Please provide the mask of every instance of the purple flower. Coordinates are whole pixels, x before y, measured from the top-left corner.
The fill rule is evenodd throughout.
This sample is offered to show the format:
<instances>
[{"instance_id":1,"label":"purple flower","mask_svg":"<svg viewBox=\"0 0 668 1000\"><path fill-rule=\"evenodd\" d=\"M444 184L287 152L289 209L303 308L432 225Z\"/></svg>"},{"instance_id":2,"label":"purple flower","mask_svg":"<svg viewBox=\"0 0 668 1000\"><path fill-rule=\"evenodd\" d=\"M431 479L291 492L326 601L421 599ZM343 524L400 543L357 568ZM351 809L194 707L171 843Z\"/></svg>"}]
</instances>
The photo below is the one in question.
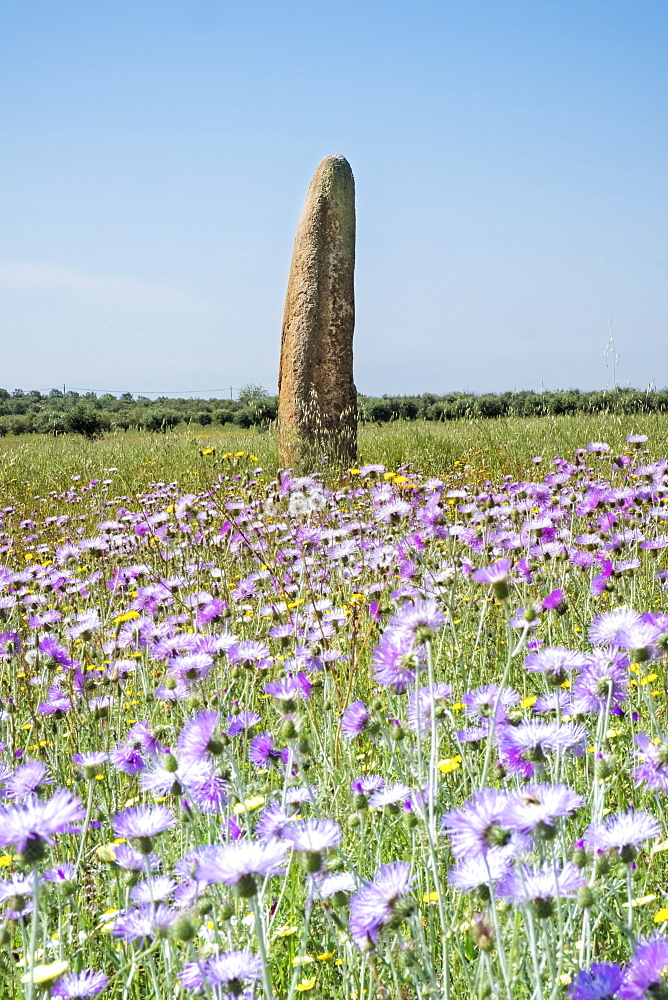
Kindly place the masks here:
<instances>
[{"instance_id":1,"label":"purple flower","mask_svg":"<svg viewBox=\"0 0 668 1000\"><path fill-rule=\"evenodd\" d=\"M462 699L467 717L487 720L491 718L496 705L496 724L503 723L508 721L507 709L513 705L519 703L519 694L512 688L499 689L497 685L493 684L479 687L465 694Z\"/></svg>"},{"instance_id":2,"label":"purple flower","mask_svg":"<svg viewBox=\"0 0 668 1000\"><path fill-rule=\"evenodd\" d=\"M547 646L533 652L526 657L524 665L525 669L530 672L538 672L546 674L554 684L560 684L567 680L568 673L575 670L580 671L587 666L587 659L584 655L561 646Z\"/></svg>"},{"instance_id":3,"label":"purple flower","mask_svg":"<svg viewBox=\"0 0 668 1000\"><path fill-rule=\"evenodd\" d=\"M588 664L574 683L572 689L573 708L579 713L598 712L608 706L614 710L626 700L629 661L627 657L607 648L597 648L592 652Z\"/></svg>"},{"instance_id":4,"label":"purple flower","mask_svg":"<svg viewBox=\"0 0 668 1000\"><path fill-rule=\"evenodd\" d=\"M292 817L289 813L285 811L279 803L272 803L264 809L255 827L255 834L257 838L261 840L284 839L284 832L288 824L292 822Z\"/></svg>"},{"instance_id":5,"label":"purple flower","mask_svg":"<svg viewBox=\"0 0 668 1000\"><path fill-rule=\"evenodd\" d=\"M114 863L119 867L125 870L139 872L146 871L148 865L151 870L157 870L160 866L160 861L157 855L153 853L145 855L128 844L113 845Z\"/></svg>"},{"instance_id":6,"label":"purple flower","mask_svg":"<svg viewBox=\"0 0 668 1000\"><path fill-rule=\"evenodd\" d=\"M103 751L92 751L82 754L74 754L72 758L73 762L77 765L78 769L86 778L91 779L95 777L99 772L100 767L108 760L108 755Z\"/></svg>"},{"instance_id":7,"label":"purple flower","mask_svg":"<svg viewBox=\"0 0 668 1000\"><path fill-rule=\"evenodd\" d=\"M668 963L668 939L655 937L638 944L617 994L620 1000L646 1000L653 997L659 998L664 997L667 983Z\"/></svg>"},{"instance_id":8,"label":"purple flower","mask_svg":"<svg viewBox=\"0 0 668 1000\"><path fill-rule=\"evenodd\" d=\"M636 785L646 784L648 788L659 789L664 792L668 792L668 740L662 739L656 745L644 732L634 737L639 750L637 754L641 763L632 773L633 778Z\"/></svg>"},{"instance_id":9,"label":"purple flower","mask_svg":"<svg viewBox=\"0 0 668 1000\"><path fill-rule=\"evenodd\" d=\"M408 710L408 720L410 728L416 732L419 726L421 732L426 733L431 730L432 719L438 713L438 703L444 701L450 697L452 692L451 686L445 683L437 683L432 686L421 687L417 693L413 692L409 695Z\"/></svg>"},{"instance_id":10,"label":"purple flower","mask_svg":"<svg viewBox=\"0 0 668 1000\"><path fill-rule=\"evenodd\" d=\"M74 865L70 862L65 862L57 868L46 870L42 875L42 880L57 885L64 885L73 883L76 878L76 870Z\"/></svg>"},{"instance_id":11,"label":"purple flower","mask_svg":"<svg viewBox=\"0 0 668 1000\"><path fill-rule=\"evenodd\" d=\"M264 643L254 640L243 640L230 646L227 652L228 659L230 663L238 663L248 668L252 667L257 661L267 658L270 654L270 650Z\"/></svg>"},{"instance_id":12,"label":"purple flower","mask_svg":"<svg viewBox=\"0 0 668 1000\"><path fill-rule=\"evenodd\" d=\"M402 693L408 684L414 682L418 668L425 665L425 651L423 646L414 646L413 639L410 633L393 632L387 631L383 634L380 644L374 649L372 657L372 664L377 682L384 687L393 687L398 693Z\"/></svg>"},{"instance_id":13,"label":"purple flower","mask_svg":"<svg viewBox=\"0 0 668 1000\"><path fill-rule=\"evenodd\" d=\"M108 978L104 973L89 969L85 969L79 972L68 972L54 983L51 988L51 997L61 1000L85 1000L100 993L108 984Z\"/></svg>"},{"instance_id":14,"label":"purple flower","mask_svg":"<svg viewBox=\"0 0 668 1000\"><path fill-rule=\"evenodd\" d=\"M490 897L489 887L508 874L512 865L512 860L507 853L496 848L492 848L487 853L465 858L458 863L449 873L448 877L451 884L466 893L478 891L486 898Z\"/></svg>"},{"instance_id":15,"label":"purple flower","mask_svg":"<svg viewBox=\"0 0 668 1000\"><path fill-rule=\"evenodd\" d=\"M603 962L604 963L592 963L589 969L581 970L575 979L569 986L568 990L571 1000L616 1000L619 988L623 980L624 974L623 970L619 964Z\"/></svg>"},{"instance_id":16,"label":"purple flower","mask_svg":"<svg viewBox=\"0 0 668 1000\"><path fill-rule=\"evenodd\" d=\"M154 902L161 901L168 898L173 892L176 887L176 882L172 879L166 876L155 876L149 881L145 880L134 885L130 892L130 897L133 903L137 905L148 902Z\"/></svg>"},{"instance_id":17,"label":"purple flower","mask_svg":"<svg viewBox=\"0 0 668 1000\"><path fill-rule=\"evenodd\" d=\"M177 750L180 760L187 761L194 761L206 758L206 754L220 752L223 745L214 740L214 734L220 720L219 712L213 711L201 711L193 718L187 721L182 728L177 741Z\"/></svg>"},{"instance_id":18,"label":"purple flower","mask_svg":"<svg viewBox=\"0 0 668 1000\"><path fill-rule=\"evenodd\" d=\"M293 711L298 700L308 700L310 696L311 685L304 673L300 672L296 675L287 676L276 681L267 683L264 688L265 693L281 702L283 710L288 712Z\"/></svg>"},{"instance_id":19,"label":"purple flower","mask_svg":"<svg viewBox=\"0 0 668 1000\"><path fill-rule=\"evenodd\" d=\"M508 578L512 564L510 559L500 559L487 566L474 571L471 576L474 581L491 585L494 596L498 600L505 600L509 597Z\"/></svg>"},{"instance_id":20,"label":"purple flower","mask_svg":"<svg viewBox=\"0 0 668 1000\"><path fill-rule=\"evenodd\" d=\"M379 809L388 806L396 806L399 802L407 800L410 796L411 791L409 787L402 783L395 783L385 788L374 791L369 798L369 807Z\"/></svg>"},{"instance_id":21,"label":"purple flower","mask_svg":"<svg viewBox=\"0 0 668 1000\"><path fill-rule=\"evenodd\" d=\"M324 852L336 846L341 842L342 836L339 824L330 819L306 819L291 824L284 829L283 837L292 844L294 851L303 855L303 863L307 872L314 873L322 869L322 856Z\"/></svg>"},{"instance_id":22,"label":"purple flower","mask_svg":"<svg viewBox=\"0 0 668 1000\"><path fill-rule=\"evenodd\" d=\"M265 841L253 841L244 839L222 846L213 846L206 848L200 853L195 873L195 879L209 884L221 882L231 886L236 884L240 895L253 896L257 890L254 875L265 877L277 873L288 847L287 843L277 840Z\"/></svg>"},{"instance_id":23,"label":"purple flower","mask_svg":"<svg viewBox=\"0 0 668 1000\"><path fill-rule=\"evenodd\" d=\"M117 836L125 837L130 840L137 840L141 853L148 854L152 847L152 838L165 831L176 823L176 819L170 810L164 805L140 805L125 810L115 815L112 819L112 827Z\"/></svg>"},{"instance_id":24,"label":"purple flower","mask_svg":"<svg viewBox=\"0 0 668 1000\"><path fill-rule=\"evenodd\" d=\"M545 918L553 912L552 899L557 898L574 898L586 882L579 869L571 862L567 862L562 868L558 868L555 862L545 861L542 866L529 866L522 864L502 879L498 886L499 897L522 904L533 902L538 917Z\"/></svg>"},{"instance_id":25,"label":"purple flower","mask_svg":"<svg viewBox=\"0 0 668 1000\"><path fill-rule=\"evenodd\" d=\"M422 642L429 638L431 634L440 631L446 620L445 615L434 600L417 600L412 603L406 602L392 618L388 624L388 630L406 633L415 641Z\"/></svg>"},{"instance_id":26,"label":"purple flower","mask_svg":"<svg viewBox=\"0 0 668 1000\"><path fill-rule=\"evenodd\" d=\"M260 958L248 949L225 952L211 957L203 962L186 963L180 973L179 978L183 987L197 992L212 991L214 996L219 996L218 987L234 998L242 993L244 980L255 981L261 976L262 966Z\"/></svg>"},{"instance_id":27,"label":"purple flower","mask_svg":"<svg viewBox=\"0 0 668 1000\"><path fill-rule=\"evenodd\" d=\"M514 829L527 833L537 830L541 831L548 837L556 819L570 815L584 803L584 798L574 792L564 784L536 784L525 786L519 791L510 795L503 817L505 822Z\"/></svg>"},{"instance_id":28,"label":"purple flower","mask_svg":"<svg viewBox=\"0 0 668 1000\"><path fill-rule=\"evenodd\" d=\"M42 859L44 852L44 844L53 844L53 837L57 834L68 832L79 833L79 828L73 825L83 820L85 813L80 800L65 789L57 787L51 799L41 802L34 793L23 804L8 808L0 808L0 845L14 845L27 861L33 862Z\"/></svg>"},{"instance_id":29,"label":"purple flower","mask_svg":"<svg viewBox=\"0 0 668 1000\"><path fill-rule=\"evenodd\" d=\"M388 926L397 926L414 910L414 902L409 896L415 880L410 874L410 863L400 861L381 865L374 881L366 885L355 895L351 898L349 927L352 935L360 950L369 950L373 948L383 927Z\"/></svg>"},{"instance_id":30,"label":"purple flower","mask_svg":"<svg viewBox=\"0 0 668 1000\"><path fill-rule=\"evenodd\" d=\"M643 811L630 810L606 817L603 822L590 825L585 835L585 845L588 850L603 852L616 849L622 861L629 863L633 861L642 842L658 836L661 829L657 820L650 814Z\"/></svg>"},{"instance_id":31,"label":"purple flower","mask_svg":"<svg viewBox=\"0 0 668 1000\"><path fill-rule=\"evenodd\" d=\"M43 762L36 760L28 760L14 771L7 779L5 783L5 791L6 797L17 802L22 802L42 785L53 782L52 779L47 777L47 768Z\"/></svg>"},{"instance_id":32,"label":"purple flower","mask_svg":"<svg viewBox=\"0 0 668 1000\"><path fill-rule=\"evenodd\" d=\"M631 626L640 621L640 616L636 612L626 608L620 608L613 611L607 612L595 618L589 628L589 639L592 644L601 646L618 645L618 637Z\"/></svg>"},{"instance_id":33,"label":"purple flower","mask_svg":"<svg viewBox=\"0 0 668 1000\"><path fill-rule=\"evenodd\" d=\"M347 739L352 740L361 734L364 730L369 720L369 713L363 701L357 700L349 705L342 717L341 722L341 730L343 734Z\"/></svg>"},{"instance_id":34,"label":"purple flower","mask_svg":"<svg viewBox=\"0 0 668 1000\"><path fill-rule=\"evenodd\" d=\"M140 941L144 944L153 939L166 937L178 914L178 913L162 903L155 904L148 902L121 915L116 919L111 935L133 941Z\"/></svg>"},{"instance_id":35,"label":"purple flower","mask_svg":"<svg viewBox=\"0 0 668 1000\"><path fill-rule=\"evenodd\" d=\"M584 727L570 722L545 722L532 719L521 722L518 726L507 726L497 732L497 742L502 759L511 761L515 752L526 762L542 764L546 761L546 752L571 750L576 756L583 754L587 733Z\"/></svg>"},{"instance_id":36,"label":"purple flower","mask_svg":"<svg viewBox=\"0 0 668 1000\"><path fill-rule=\"evenodd\" d=\"M276 748L270 733L266 731L252 738L249 749L249 759L252 764L259 768L264 768L271 762L280 759L282 755L280 750Z\"/></svg>"},{"instance_id":37,"label":"purple flower","mask_svg":"<svg viewBox=\"0 0 668 1000\"><path fill-rule=\"evenodd\" d=\"M233 737L243 732L247 729L251 728L261 721L261 716L255 712L249 711L243 711L236 715L229 715L227 718L228 725L227 736Z\"/></svg>"},{"instance_id":38,"label":"purple flower","mask_svg":"<svg viewBox=\"0 0 668 1000\"><path fill-rule=\"evenodd\" d=\"M520 835L505 825L505 813L508 803L508 793L490 788L483 788L475 793L470 801L465 802L462 806L449 811L442 818L441 827L449 835L452 851L456 858L473 857L486 854L491 848L508 848L509 852L524 842Z\"/></svg>"}]
</instances>

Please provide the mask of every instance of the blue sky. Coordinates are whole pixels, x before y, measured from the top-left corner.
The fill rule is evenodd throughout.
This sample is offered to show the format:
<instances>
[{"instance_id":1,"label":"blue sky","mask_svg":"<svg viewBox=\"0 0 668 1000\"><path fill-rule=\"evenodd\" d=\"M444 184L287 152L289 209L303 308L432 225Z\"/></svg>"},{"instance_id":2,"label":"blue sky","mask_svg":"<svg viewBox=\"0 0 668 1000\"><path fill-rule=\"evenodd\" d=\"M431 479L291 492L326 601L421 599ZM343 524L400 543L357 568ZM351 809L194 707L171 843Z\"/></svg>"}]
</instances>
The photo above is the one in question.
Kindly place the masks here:
<instances>
[{"instance_id":1,"label":"blue sky","mask_svg":"<svg viewBox=\"0 0 668 1000\"><path fill-rule=\"evenodd\" d=\"M321 157L336 152L348 157L357 180L357 234L355 376L358 390L367 394L606 387L613 375L603 356L612 317L620 385L668 385L667 317L668 227L666 196L668 4L663 0L332 0L4 0L0 6L0 185L3 218L0 242L2 385L10 389L57 386L167 394L260 383L275 392L283 302L295 229L308 183Z\"/></svg>"}]
</instances>

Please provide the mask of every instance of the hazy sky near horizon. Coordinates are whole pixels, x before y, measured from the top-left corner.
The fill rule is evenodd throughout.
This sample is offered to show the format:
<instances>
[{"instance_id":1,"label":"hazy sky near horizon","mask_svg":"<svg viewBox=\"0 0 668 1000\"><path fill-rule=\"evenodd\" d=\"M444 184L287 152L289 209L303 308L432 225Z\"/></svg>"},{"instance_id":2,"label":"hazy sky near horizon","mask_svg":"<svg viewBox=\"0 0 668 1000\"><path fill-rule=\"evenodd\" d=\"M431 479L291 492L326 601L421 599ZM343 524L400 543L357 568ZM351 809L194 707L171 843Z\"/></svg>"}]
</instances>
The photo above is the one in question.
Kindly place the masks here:
<instances>
[{"instance_id":1,"label":"hazy sky near horizon","mask_svg":"<svg viewBox=\"0 0 668 1000\"><path fill-rule=\"evenodd\" d=\"M613 365L603 357L613 319L619 385L668 385L667 290L668 4L663 0L120 0L1 0L0 5L0 276L2 356L0 386L45 389L63 384L84 389L179 394L259 383L275 392L284 295L296 225L310 178L323 155L340 152L351 162L357 190L355 381L366 394L609 387Z\"/></svg>"}]
</instances>

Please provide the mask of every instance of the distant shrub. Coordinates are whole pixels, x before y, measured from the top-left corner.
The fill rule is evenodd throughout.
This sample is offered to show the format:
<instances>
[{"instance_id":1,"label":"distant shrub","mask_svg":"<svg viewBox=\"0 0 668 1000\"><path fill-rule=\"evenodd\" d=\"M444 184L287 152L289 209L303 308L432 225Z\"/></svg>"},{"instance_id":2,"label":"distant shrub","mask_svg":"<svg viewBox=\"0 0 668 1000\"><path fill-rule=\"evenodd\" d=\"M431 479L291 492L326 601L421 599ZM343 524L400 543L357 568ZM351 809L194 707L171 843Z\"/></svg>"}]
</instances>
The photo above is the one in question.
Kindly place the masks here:
<instances>
[{"instance_id":1,"label":"distant shrub","mask_svg":"<svg viewBox=\"0 0 668 1000\"><path fill-rule=\"evenodd\" d=\"M100 413L94 409L87 403L80 401L65 412L63 419L64 427L70 432L80 434L89 439L93 439L101 435L104 428Z\"/></svg>"}]
</instances>

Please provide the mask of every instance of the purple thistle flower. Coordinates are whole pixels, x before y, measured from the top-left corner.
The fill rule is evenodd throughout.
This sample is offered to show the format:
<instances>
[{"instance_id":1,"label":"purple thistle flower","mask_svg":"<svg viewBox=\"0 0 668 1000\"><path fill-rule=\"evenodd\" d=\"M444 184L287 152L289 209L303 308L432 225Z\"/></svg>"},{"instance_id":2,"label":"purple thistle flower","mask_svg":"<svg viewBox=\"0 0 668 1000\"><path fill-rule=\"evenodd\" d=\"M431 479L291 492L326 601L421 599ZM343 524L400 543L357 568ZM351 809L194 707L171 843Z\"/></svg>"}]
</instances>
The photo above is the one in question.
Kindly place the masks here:
<instances>
[{"instance_id":1,"label":"purple thistle flower","mask_svg":"<svg viewBox=\"0 0 668 1000\"><path fill-rule=\"evenodd\" d=\"M309 700L310 696L311 685L304 673L300 672L296 675L287 676L276 681L267 683L264 688L265 693L281 702L284 710L289 712L294 710L297 700Z\"/></svg>"},{"instance_id":2,"label":"purple thistle flower","mask_svg":"<svg viewBox=\"0 0 668 1000\"><path fill-rule=\"evenodd\" d=\"M152 870L157 870L160 866L160 861L158 857L155 853L144 855L129 844L121 844L119 845L113 845L114 863L123 870L139 872L146 871L147 866Z\"/></svg>"},{"instance_id":3,"label":"purple thistle flower","mask_svg":"<svg viewBox=\"0 0 668 1000\"><path fill-rule=\"evenodd\" d=\"M272 803L264 809L255 827L255 836L261 840L284 839L284 834L286 826L291 823L293 818L289 813L285 811L279 803Z\"/></svg>"},{"instance_id":4,"label":"purple thistle flower","mask_svg":"<svg viewBox=\"0 0 668 1000\"><path fill-rule=\"evenodd\" d=\"M64 885L73 883L76 878L76 870L74 865L70 862L65 862L57 868L47 870L42 875L42 880L57 885Z\"/></svg>"},{"instance_id":5,"label":"purple thistle flower","mask_svg":"<svg viewBox=\"0 0 668 1000\"><path fill-rule=\"evenodd\" d=\"M78 769L83 776L89 779L94 778L99 772L100 767L108 760L108 755L103 751L93 751L81 754L74 754L72 758Z\"/></svg>"},{"instance_id":6,"label":"purple thistle flower","mask_svg":"<svg viewBox=\"0 0 668 1000\"><path fill-rule=\"evenodd\" d=\"M437 683L432 686L422 686L417 693L413 692L409 695L408 708L408 722L411 729L416 732L419 726L421 732L426 733L431 730L432 718L438 711L438 703L444 701L450 697L452 693L451 686L445 683Z\"/></svg>"},{"instance_id":7,"label":"purple thistle flower","mask_svg":"<svg viewBox=\"0 0 668 1000\"><path fill-rule=\"evenodd\" d=\"M573 708L579 713L598 712L609 705L613 711L626 701L627 694L629 661L627 657L607 648L597 648L591 654L588 664L574 683L572 689Z\"/></svg>"},{"instance_id":8,"label":"purple thistle flower","mask_svg":"<svg viewBox=\"0 0 668 1000\"><path fill-rule=\"evenodd\" d=\"M587 733L584 727L570 722L561 723L531 719L522 722L517 726L507 726L497 732L497 742L502 758L507 757L512 760L513 753L519 754L524 761L541 764L546 761L546 752L564 751L569 750L579 757L584 751Z\"/></svg>"},{"instance_id":9,"label":"purple thistle flower","mask_svg":"<svg viewBox=\"0 0 668 1000\"><path fill-rule=\"evenodd\" d=\"M352 873L348 872L341 872L332 874L318 874L312 878L312 884L316 893L322 900L341 893L352 893L358 888L358 884Z\"/></svg>"},{"instance_id":10,"label":"purple thistle flower","mask_svg":"<svg viewBox=\"0 0 668 1000\"><path fill-rule=\"evenodd\" d=\"M377 682L384 687L393 687L397 693L403 693L407 685L414 682L418 668L425 665L426 652L423 646L414 646L412 636L408 633L386 631L383 635L380 644L373 650L372 659L372 664Z\"/></svg>"},{"instance_id":11,"label":"purple thistle flower","mask_svg":"<svg viewBox=\"0 0 668 1000\"><path fill-rule=\"evenodd\" d=\"M664 792L668 792L668 740L662 738L657 745L643 732L635 737L635 742L639 749L637 755L640 760L640 766L635 769L632 774L636 787L645 783L649 789L659 789Z\"/></svg>"},{"instance_id":12,"label":"purple thistle flower","mask_svg":"<svg viewBox=\"0 0 668 1000\"><path fill-rule=\"evenodd\" d=\"M195 873L195 879L209 884L221 882L231 886L236 884L240 895L254 896L257 887L253 876L258 875L264 878L277 873L288 848L288 843L275 840L264 842L243 839L223 846L213 846L206 848L200 853Z\"/></svg>"},{"instance_id":13,"label":"purple thistle flower","mask_svg":"<svg viewBox=\"0 0 668 1000\"><path fill-rule=\"evenodd\" d=\"M30 861L40 860L44 853L44 844L52 845L54 835L62 833L79 833L79 828L73 825L83 820L85 813L80 800L64 788L57 788L51 799L41 802L34 793L23 804L8 808L0 808L0 845L12 845Z\"/></svg>"},{"instance_id":14,"label":"purple thistle flower","mask_svg":"<svg viewBox=\"0 0 668 1000\"><path fill-rule=\"evenodd\" d=\"M620 1000L648 1000L653 997L661 999L665 994L668 978L668 939L655 937L639 943L628 967L617 995Z\"/></svg>"},{"instance_id":15,"label":"purple thistle flower","mask_svg":"<svg viewBox=\"0 0 668 1000\"><path fill-rule=\"evenodd\" d=\"M51 778L47 777L47 768L43 762L36 760L28 760L17 768L5 781L5 793L6 797L17 802L25 801L27 797L44 785L53 782Z\"/></svg>"},{"instance_id":16,"label":"purple thistle flower","mask_svg":"<svg viewBox=\"0 0 668 1000\"><path fill-rule=\"evenodd\" d=\"M486 567L480 568L472 573L472 579L478 582L485 583L491 586L494 597L498 600L506 600L509 595L508 578L512 564L510 559L500 559L491 564Z\"/></svg>"},{"instance_id":17,"label":"purple thistle flower","mask_svg":"<svg viewBox=\"0 0 668 1000\"><path fill-rule=\"evenodd\" d=\"M39 650L43 655L47 661L60 666L68 667L72 665L72 660L66 648L50 637L46 637L39 643Z\"/></svg>"},{"instance_id":18,"label":"purple thistle flower","mask_svg":"<svg viewBox=\"0 0 668 1000\"><path fill-rule=\"evenodd\" d=\"M214 734L220 720L220 714L215 711L201 711L194 717L186 722L182 728L177 741L177 750L180 760L187 761L194 761L206 758L207 753L219 753L222 749L222 744L214 740Z\"/></svg>"},{"instance_id":19,"label":"purple thistle flower","mask_svg":"<svg viewBox=\"0 0 668 1000\"><path fill-rule=\"evenodd\" d=\"M257 713L250 711L243 711L236 715L229 715L227 718L228 725L227 736L233 737L258 724L261 720L261 716Z\"/></svg>"},{"instance_id":20,"label":"purple thistle flower","mask_svg":"<svg viewBox=\"0 0 668 1000\"><path fill-rule=\"evenodd\" d=\"M243 640L230 646L227 652L228 659L230 663L239 663L243 666L250 668L258 661L266 658L270 656L270 650L264 643L254 640Z\"/></svg>"},{"instance_id":21,"label":"purple thistle flower","mask_svg":"<svg viewBox=\"0 0 668 1000\"><path fill-rule=\"evenodd\" d=\"M507 709L519 702L519 694L512 688L499 689L497 685L493 684L479 687L465 694L462 699L467 717L487 720L491 718L496 704L496 721L497 725L508 721Z\"/></svg>"},{"instance_id":22,"label":"purple thistle flower","mask_svg":"<svg viewBox=\"0 0 668 1000\"><path fill-rule=\"evenodd\" d=\"M547 646L533 652L526 657L524 665L526 671L544 673L556 684L564 683L569 673L575 670L580 671L586 667L588 662L584 654L578 653L561 646Z\"/></svg>"},{"instance_id":23,"label":"purple thistle flower","mask_svg":"<svg viewBox=\"0 0 668 1000\"><path fill-rule=\"evenodd\" d=\"M156 938L165 938L179 913L171 909L163 903L154 904L149 902L120 915L116 920L111 935L133 941L141 941L144 946L147 942Z\"/></svg>"},{"instance_id":24,"label":"purple thistle flower","mask_svg":"<svg viewBox=\"0 0 668 1000\"><path fill-rule=\"evenodd\" d=\"M617 851L622 861L629 863L633 861L642 842L657 837L661 830L660 825L653 815L642 811L631 810L606 817L603 822L589 825L584 840L586 849L598 852Z\"/></svg>"},{"instance_id":25,"label":"purple thistle flower","mask_svg":"<svg viewBox=\"0 0 668 1000\"><path fill-rule=\"evenodd\" d=\"M562 868L558 868L554 862L547 861L541 866L529 866L522 864L501 880L498 886L498 893L501 898L522 904L533 902L538 917L545 918L553 912L552 900L556 898L574 898L587 882L575 864L568 862Z\"/></svg>"},{"instance_id":26,"label":"purple thistle flower","mask_svg":"<svg viewBox=\"0 0 668 1000\"><path fill-rule=\"evenodd\" d=\"M620 608L613 611L607 612L595 618L589 628L589 639L592 645L605 646L613 646L618 645L618 637L623 634L626 629L640 621L640 615L630 609Z\"/></svg>"},{"instance_id":27,"label":"purple thistle flower","mask_svg":"<svg viewBox=\"0 0 668 1000\"><path fill-rule=\"evenodd\" d=\"M592 963L589 969L581 970L575 979L569 986L568 990L571 1000L616 1000L618 992L624 977L624 972L620 964L603 962L604 963Z\"/></svg>"},{"instance_id":28,"label":"purple thistle flower","mask_svg":"<svg viewBox=\"0 0 668 1000\"><path fill-rule=\"evenodd\" d=\"M509 798L507 793L490 788L483 788L475 793L470 801L465 802L462 806L449 811L442 817L441 826L449 837L453 854L458 858L473 857L486 854L491 848L507 848L508 852L514 851L516 847L524 846L526 839L506 825L504 817Z\"/></svg>"},{"instance_id":29,"label":"purple thistle flower","mask_svg":"<svg viewBox=\"0 0 668 1000\"><path fill-rule=\"evenodd\" d=\"M72 706L71 699L63 693L61 688L57 685L51 685L47 691L47 701L41 702L38 706L38 713L45 715L54 715L60 717L70 710Z\"/></svg>"},{"instance_id":30,"label":"purple thistle flower","mask_svg":"<svg viewBox=\"0 0 668 1000\"><path fill-rule=\"evenodd\" d=\"M90 969L85 969L78 972L68 972L54 983L51 988L51 998L58 998L58 1000L85 1000L100 993L108 985L108 978L104 973Z\"/></svg>"},{"instance_id":31,"label":"purple thistle flower","mask_svg":"<svg viewBox=\"0 0 668 1000\"><path fill-rule=\"evenodd\" d=\"M136 884L130 891L130 897L133 903L137 905L148 902L155 902L167 899L173 892L176 887L176 882L172 879L166 876L156 876L151 879L151 881L145 880Z\"/></svg>"},{"instance_id":32,"label":"purple thistle flower","mask_svg":"<svg viewBox=\"0 0 668 1000\"><path fill-rule=\"evenodd\" d=\"M164 805L140 805L125 810L113 816L111 821L114 832L119 836L138 841L139 849L144 854L150 853L153 838L171 827L176 823L176 819L170 810Z\"/></svg>"},{"instance_id":33,"label":"purple thistle flower","mask_svg":"<svg viewBox=\"0 0 668 1000\"><path fill-rule=\"evenodd\" d=\"M307 872L314 873L321 870L323 861L322 854L328 850L335 847L341 842L342 836L339 824L330 819L308 819L295 822L284 829L284 838L291 843L294 851L302 855L303 864Z\"/></svg>"},{"instance_id":34,"label":"purple thistle flower","mask_svg":"<svg viewBox=\"0 0 668 1000\"><path fill-rule=\"evenodd\" d=\"M247 949L216 954L203 962L186 963L179 974L180 983L184 988L198 992L213 991L213 995L217 997L221 995L217 988L224 990L225 994L234 997L242 993L244 980L255 981L261 976L262 966L259 957Z\"/></svg>"},{"instance_id":35,"label":"purple thistle flower","mask_svg":"<svg viewBox=\"0 0 668 1000\"><path fill-rule=\"evenodd\" d=\"M357 700L348 706L341 719L341 730L343 734L347 739L352 740L361 734L364 730L369 720L369 714L367 708L362 700Z\"/></svg>"},{"instance_id":36,"label":"purple thistle flower","mask_svg":"<svg viewBox=\"0 0 668 1000\"><path fill-rule=\"evenodd\" d=\"M81 637L88 638L101 627L101 623L98 611L94 609L82 613L76 614L73 620L73 624L66 629L68 636L73 640Z\"/></svg>"},{"instance_id":37,"label":"purple thistle flower","mask_svg":"<svg viewBox=\"0 0 668 1000\"><path fill-rule=\"evenodd\" d=\"M584 803L584 798L574 792L564 784L536 784L525 786L519 791L510 795L504 814L504 820L509 826L522 832L529 833L539 829L549 836L549 830L553 828L556 819L570 815Z\"/></svg>"},{"instance_id":38,"label":"purple thistle flower","mask_svg":"<svg viewBox=\"0 0 668 1000\"><path fill-rule=\"evenodd\" d=\"M478 891L488 899L490 895L489 887L497 882L509 873L513 862L506 852L494 847L484 854L465 858L458 863L449 873L448 879L451 884L465 893Z\"/></svg>"},{"instance_id":39,"label":"purple thistle flower","mask_svg":"<svg viewBox=\"0 0 668 1000\"><path fill-rule=\"evenodd\" d=\"M249 749L249 759L252 764L259 768L265 768L271 762L281 759L281 751L277 749L270 733L266 731L252 738Z\"/></svg>"},{"instance_id":40,"label":"purple thistle flower","mask_svg":"<svg viewBox=\"0 0 668 1000\"><path fill-rule=\"evenodd\" d=\"M414 910L414 902L409 896L415 880L410 874L410 863L400 861L381 865L373 881L365 886L351 898L349 927L352 935L360 950L369 950L373 948L383 927L388 926L397 926Z\"/></svg>"},{"instance_id":41,"label":"purple thistle flower","mask_svg":"<svg viewBox=\"0 0 668 1000\"><path fill-rule=\"evenodd\" d=\"M0 880L0 909L3 919L17 920L31 913L34 909L32 897L34 890L34 876L32 872L26 875L15 873L7 880ZM11 905L2 912L1 905L11 900ZM18 905L21 903L26 905Z\"/></svg>"},{"instance_id":42,"label":"purple thistle flower","mask_svg":"<svg viewBox=\"0 0 668 1000\"><path fill-rule=\"evenodd\" d=\"M406 785L402 783L396 783L373 792L369 799L369 807L379 809L387 806L391 807L396 806L399 802L404 801L410 797L411 789Z\"/></svg>"},{"instance_id":43,"label":"purple thistle flower","mask_svg":"<svg viewBox=\"0 0 668 1000\"><path fill-rule=\"evenodd\" d=\"M408 634L414 641L423 642L433 633L440 631L446 620L445 615L433 599L404 603L397 613L393 616L388 624L388 630Z\"/></svg>"}]
</instances>

